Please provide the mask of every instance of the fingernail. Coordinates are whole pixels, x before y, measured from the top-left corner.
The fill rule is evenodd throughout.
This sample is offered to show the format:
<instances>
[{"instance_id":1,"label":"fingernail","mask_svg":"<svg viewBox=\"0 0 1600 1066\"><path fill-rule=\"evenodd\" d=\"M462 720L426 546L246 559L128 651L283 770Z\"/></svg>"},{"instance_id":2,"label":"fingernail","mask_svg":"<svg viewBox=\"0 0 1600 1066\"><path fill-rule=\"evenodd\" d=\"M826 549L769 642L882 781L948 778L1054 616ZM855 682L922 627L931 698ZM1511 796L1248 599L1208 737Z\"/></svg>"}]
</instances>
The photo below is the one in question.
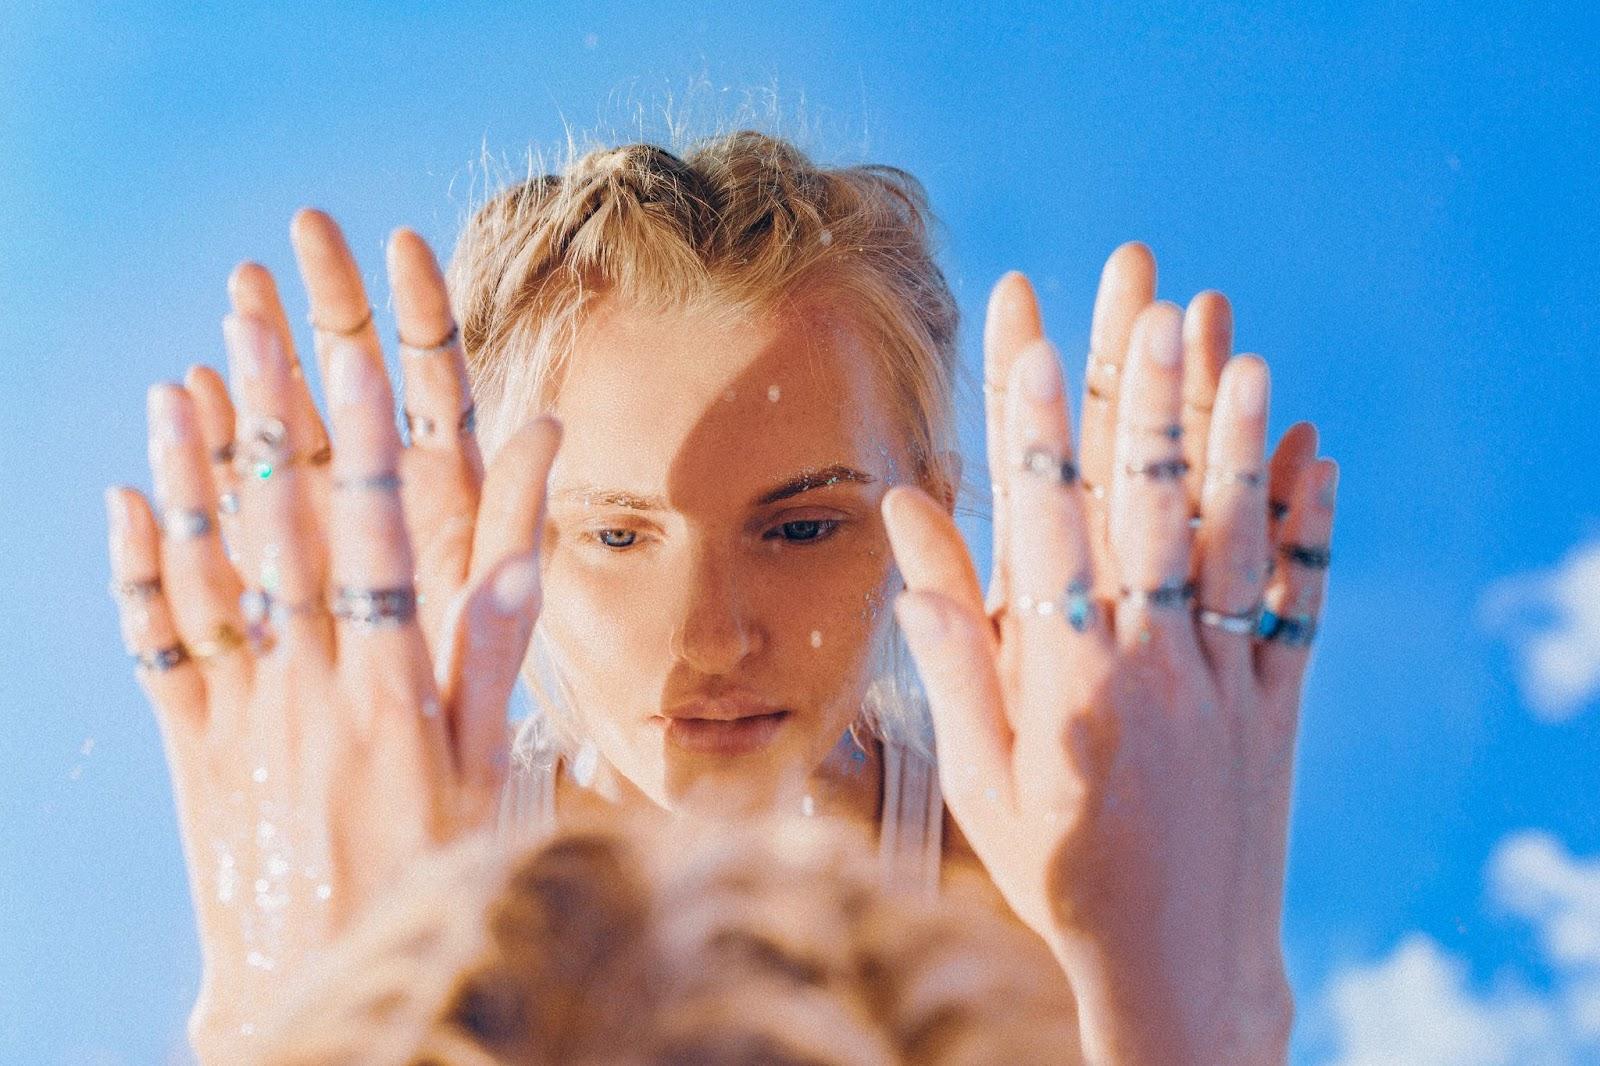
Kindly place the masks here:
<instances>
[{"instance_id":1,"label":"fingernail","mask_svg":"<svg viewBox=\"0 0 1600 1066\"><path fill-rule=\"evenodd\" d=\"M1152 317L1145 320L1145 344L1152 362L1157 365L1169 369L1179 367L1182 359L1182 342L1181 329L1168 327L1166 321L1159 321Z\"/></svg>"},{"instance_id":2,"label":"fingernail","mask_svg":"<svg viewBox=\"0 0 1600 1066\"><path fill-rule=\"evenodd\" d=\"M1047 341L1042 340L1029 345L1019 356L1021 363L1021 386L1029 397L1035 401L1046 402L1056 399L1063 391L1062 375L1059 362L1054 347Z\"/></svg>"},{"instance_id":3,"label":"fingernail","mask_svg":"<svg viewBox=\"0 0 1600 1066\"><path fill-rule=\"evenodd\" d=\"M512 614L524 609L533 596L537 586L539 574L534 561L529 557L505 565L493 581L491 592L495 608L503 614Z\"/></svg>"},{"instance_id":4,"label":"fingernail","mask_svg":"<svg viewBox=\"0 0 1600 1066\"><path fill-rule=\"evenodd\" d=\"M355 344L341 343L334 348L331 354L329 393L331 403L342 406L362 404L377 399L381 391L382 377L367 354Z\"/></svg>"},{"instance_id":5,"label":"fingernail","mask_svg":"<svg viewBox=\"0 0 1600 1066\"><path fill-rule=\"evenodd\" d=\"M1259 374L1235 373L1232 385L1232 399L1234 408L1242 417L1257 418L1264 414L1266 407L1266 382L1264 376Z\"/></svg>"}]
</instances>

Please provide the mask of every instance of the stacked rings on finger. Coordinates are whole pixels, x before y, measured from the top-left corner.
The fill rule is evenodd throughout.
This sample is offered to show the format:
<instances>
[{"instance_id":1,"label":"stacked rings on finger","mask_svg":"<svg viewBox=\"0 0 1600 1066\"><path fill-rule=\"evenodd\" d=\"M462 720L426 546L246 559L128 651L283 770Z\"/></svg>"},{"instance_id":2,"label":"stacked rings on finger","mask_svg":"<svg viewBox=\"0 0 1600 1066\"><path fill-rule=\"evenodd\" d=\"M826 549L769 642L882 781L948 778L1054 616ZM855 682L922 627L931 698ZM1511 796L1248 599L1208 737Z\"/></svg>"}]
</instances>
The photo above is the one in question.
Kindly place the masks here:
<instances>
[{"instance_id":1,"label":"stacked rings on finger","mask_svg":"<svg viewBox=\"0 0 1600 1066\"><path fill-rule=\"evenodd\" d=\"M1034 446L1027 449L1020 464L1021 471L1049 477L1063 485L1070 486L1076 484L1079 479L1079 467L1070 459L1058 457L1047 449L1039 446Z\"/></svg>"},{"instance_id":2,"label":"stacked rings on finger","mask_svg":"<svg viewBox=\"0 0 1600 1066\"><path fill-rule=\"evenodd\" d=\"M396 472L385 472L377 474L360 476L335 477L332 482L332 488L337 491L373 491L394 493L400 491L403 483L401 477Z\"/></svg>"},{"instance_id":3,"label":"stacked rings on finger","mask_svg":"<svg viewBox=\"0 0 1600 1066\"><path fill-rule=\"evenodd\" d=\"M1263 607L1259 604L1249 610L1240 612L1224 612L1202 607L1197 612L1196 616L1199 623L1233 635L1251 635L1257 632Z\"/></svg>"},{"instance_id":4,"label":"stacked rings on finger","mask_svg":"<svg viewBox=\"0 0 1600 1066\"><path fill-rule=\"evenodd\" d=\"M430 416L416 414L407 409L403 414L404 422L409 437L412 441L432 437L438 430L438 422ZM463 436L473 433L476 428L476 405L472 402L462 413L457 420L456 433Z\"/></svg>"},{"instance_id":5,"label":"stacked rings on finger","mask_svg":"<svg viewBox=\"0 0 1600 1066\"><path fill-rule=\"evenodd\" d=\"M385 588L363 588L340 586L336 593L332 609L333 616L341 620L369 627L405 625L416 617L417 596L413 586L405 585Z\"/></svg>"},{"instance_id":6,"label":"stacked rings on finger","mask_svg":"<svg viewBox=\"0 0 1600 1066\"><path fill-rule=\"evenodd\" d=\"M163 533L170 539L180 541L196 539L210 533L213 527L210 515L207 510L195 508L178 508L174 507L163 510L161 524Z\"/></svg>"},{"instance_id":7,"label":"stacked rings on finger","mask_svg":"<svg viewBox=\"0 0 1600 1066\"><path fill-rule=\"evenodd\" d=\"M1263 641L1280 643L1287 647L1300 648L1308 647L1315 637L1317 626L1316 617L1304 614L1283 616L1269 609L1262 609L1257 630L1257 638Z\"/></svg>"},{"instance_id":8,"label":"stacked rings on finger","mask_svg":"<svg viewBox=\"0 0 1600 1066\"><path fill-rule=\"evenodd\" d=\"M176 643L148 652L131 652L130 656L135 662L139 670L159 674L168 672L190 661L189 652L181 642Z\"/></svg>"},{"instance_id":9,"label":"stacked rings on finger","mask_svg":"<svg viewBox=\"0 0 1600 1066\"><path fill-rule=\"evenodd\" d=\"M1208 486L1217 484L1236 485L1251 488L1258 487L1266 483L1266 475L1264 471L1258 470L1246 470L1224 471L1210 467L1205 474L1204 481Z\"/></svg>"},{"instance_id":10,"label":"stacked rings on finger","mask_svg":"<svg viewBox=\"0 0 1600 1066\"><path fill-rule=\"evenodd\" d=\"M1189 472L1190 464L1182 458L1174 458L1140 464L1130 463L1124 465L1124 472L1131 476L1146 477L1153 481L1172 481L1181 480Z\"/></svg>"},{"instance_id":11,"label":"stacked rings on finger","mask_svg":"<svg viewBox=\"0 0 1600 1066\"><path fill-rule=\"evenodd\" d=\"M1331 553L1328 545L1306 545L1294 543L1285 543L1280 548L1280 553L1292 563L1311 570L1327 570L1331 564Z\"/></svg>"},{"instance_id":12,"label":"stacked rings on finger","mask_svg":"<svg viewBox=\"0 0 1600 1066\"><path fill-rule=\"evenodd\" d=\"M1172 610L1186 607L1193 599L1196 593L1196 584L1189 580L1167 581L1149 589L1135 589L1125 586L1120 589L1119 599L1130 606L1161 610Z\"/></svg>"},{"instance_id":13,"label":"stacked rings on finger","mask_svg":"<svg viewBox=\"0 0 1600 1066\"><path fill-rule=\"evenodd\" d=\"M1019 611L1029 612L1046 617L1060 614L1077 633L1087 632L1097 622L1097 612L1091 596L1091 584L1082 577L1069 580L1060 599L1037 599L1026 593L1019 594L1016 598L1015 605Z\"/></svg>"}]
</instances>

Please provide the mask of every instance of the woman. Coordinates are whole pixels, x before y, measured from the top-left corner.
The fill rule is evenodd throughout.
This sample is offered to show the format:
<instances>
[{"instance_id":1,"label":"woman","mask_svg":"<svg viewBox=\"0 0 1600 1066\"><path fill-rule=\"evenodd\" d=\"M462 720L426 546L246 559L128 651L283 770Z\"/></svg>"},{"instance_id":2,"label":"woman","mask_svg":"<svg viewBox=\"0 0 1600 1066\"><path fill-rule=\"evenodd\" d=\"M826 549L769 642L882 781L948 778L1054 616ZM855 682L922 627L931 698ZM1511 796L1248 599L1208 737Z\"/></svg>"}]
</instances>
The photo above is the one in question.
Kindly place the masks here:
<instances>
[{"instance_id":1,"label":"woman","mask_svg":"<svg viewBox=\"0 0 1600 1066\"><path fill-rule=\"evenodd\" d=\"M152 393L152 456L165 533L135 493L113 494L113 548L128 637L166 732L207 958L195 1043L223 1048L292 961L321 945L419 850L491 818L504 777L504 705L536 616L542 638L529 671L553 699L512 796L528 818L604 805L734 814L774 803L883 823L889 855L957 857L970 846L1014 912L1050 944L1074 985L1090 1060L1184 1061L1202 1047L1237 1062L1280 1055L1290 1013L1278 935L1294 718L1326 560L1334 473L1308 428L1292 433L1265 468L1266 366L1230 353L1226 302L1210 293L1182 310L1154 300L1154 264L1141 245L1123 246L1109 261L1096 307L1082 448L1074 456L1060 371L1024 279L997 285L986 333L986 404L996 505L994 578L987 606L951 513L960 481L951 426L955 307L927 248L920 188L887 169L822 170L772 138L736 133L680 158L646 145L593 154L487 204L458 248L450 297L423 242L402 230L389 249L412 446L401 448L370 309L355 265L330 219L303 212L294 230L332 410L331 451L299 370L271 279L252 266L236 273L227 335L235 397L206 369ZM914 790L918 730L882 666L894 644L892 602L926 686L943 787ZM491 463L481 481L475 421Z\"/></svg>"}]
</instances>

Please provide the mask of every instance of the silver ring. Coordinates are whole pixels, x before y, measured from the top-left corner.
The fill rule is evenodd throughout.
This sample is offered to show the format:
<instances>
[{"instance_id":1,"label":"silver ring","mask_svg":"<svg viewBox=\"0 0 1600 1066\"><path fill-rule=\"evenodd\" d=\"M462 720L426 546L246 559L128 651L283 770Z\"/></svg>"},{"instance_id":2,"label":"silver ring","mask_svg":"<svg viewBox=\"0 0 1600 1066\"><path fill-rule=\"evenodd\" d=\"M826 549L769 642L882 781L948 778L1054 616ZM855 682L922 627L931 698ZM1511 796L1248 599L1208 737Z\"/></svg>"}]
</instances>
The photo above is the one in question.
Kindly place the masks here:
<instances>
[{"instance_id":1,"label":"silver ring","mask_svg":"<svg viewBox=\"0 0 1600 1066\"><path fill-rule=\"evenodd\" d=\"M1070 486L1077 483L1079 478L1079 470L1075 462L1070 459L1057 457L1047 449L1039 446L1034 446L1027 449L1020 464L1022 471L1052 478L1061 484Z\"/></svg>"},{"instance_id":2,"label":"silver ring","mask_svg":"<svg viewBox=\"0 0 1600 1066\"><path fill-rule=\"evenodd\" d=\"M1317 618L1306 614L1284 616L1264 607L1261 613L1256 633L1258 639L1269 642L1278 642L1287 647L1300 648L1308 647L1313 641L1317 630Z\"/></svg>"},{"instance_id":3,"label":"silver ring","mask_svg":"<svg viewBox=\"0 0 1600 1066\"><path fill-rule=\"evenodd\" d=\"M1184 430L1181 424L1175 423L1169 423L1157 426L1146 425L1135 427L1139 432L1174 442L1181 440L1184 434Z\"/></svg>"},{"instance_id":4,"label":"silver ring","mask_svg":"<svg viewBox=\"0 0 1600 1066\"><path fill-rule=\"evenodd\" d=\"M373 321L373 309L369 303L363 318L357 323L352 326L341 329L322 325L316 318L314 312L308 315L308 321L315 332L326 333L346 338L356 336L363 332Z\"/></svg>"},{"instance_id":5,"label":"silver ring","mask_svg":"<svg viewBox=\"0 0 1600 1066\"><path fill-rule=\"evenodd\" d=\"M189 661L190 657L187 648L180 642L148 652L133 652L129 655L135 662L138 669L160 674L168 672Z\"/></svg>"},{"instance_id":6,"label":"silver ring","mask_svg":"<svg viewBox=\"0 0 1600 1066\"><path fill-rule=\"evenodd\" d=\"M1222 471L1215 468L1208 468L1204 478L1205 484L1234 484L1253 488L1266 484L1267 477L1265 472L1260 470L1250 470Z\"/></svg>"},{"instance_id":7,"label":"silver ring","mask_svg":"<svg viewBox=\"0 0 1600 1066\"><path fill-rule=\"evenodd\" d=\"M203 509L193 508L167 508L162 514L162 531L170 540L185 541L205 536L212 531L213 525L209 512Z\"/></svg>"},{"instance_id":8,"label":"silver ring","mask_svg":"<svg viewBox=\"0 0 1600 1066\"><path fill-rule=\"evenodd\" d=\"M416 345L406 341L403 337L399 337L397 347L403 353L409 353L419 356L429 356L453 351L459 348L459 327L453 324L446 336L437 343L430 345Z\"/></svg>"},{"instance_id":9,"label":"silver ring","mask_svg":"<svg viewBox=\"0 0 1600 1066\"><path fill-rule=\"evenodd\" d=\"M318 598L313 597L301 602L291 602L280 599L264 588L252 587L241 592L239 603L242 616L250 626L257 627L269 622L279 625L294 617L305 617L326 612L326 605Z\"/></svg>"},{"instance_id":10,"label":"silver ring","mask_svg":"<svg viewBox=\"0 0 1600 1066\"><path fill-rule=\"evenodd\" d=\"M345 477L335 477L332 482L332 488L339 491L353 491L360 490L367 491L398 492L402 486L402 480L396 472L386 472L372 475Z\"/></svg>"},{"instance_id":11,"label":"silver ring","mask_svg":"<svg viewBox=\"0 0 1600 1066\"><path fill-rule=\"evenodd\" d=\"M1184 607L1192 600L1196 592L1195 582L1188 580L1166 582L1150 589L1133 589L1126 586L1122 587L1119 594L1119 599L1130 606L1152 609L1169 610Z\"/></svg>"},{"instance_id":12,"label":"silver ring","mask_svg":"<svg viewBox=\"0 0 1600 1066\"><path fill-rule=\"evenodd\" d=\"M413 442L434 436L438 429L438 422L433 417L414 413L409 410L403 410L403 419L409 440ZM469 403L468 407L459 416L456 425L457 435L468 435L476 430L476 403Z\"/></svg>"},{"instance_id":13,"label":"silver ring","mask_svg":"<svg viewBox=\"0 0 1600 1066\"><path fill-rule=\"evenodd\" d=\"M1067 583L1060 599L1037 599L1026 593L1018 594L1015 604L1018 610L1031 612L1044 617L1059 615L1064 618L1074 631L1081 633L1086 632L1095 625L1098 617L1095 605L1091 597L1091 586L1085 578L1075 578Z\"/></svg>"},{"instance_id":14,"label":"silver ring","mask_svg":"<svg viewBox=\"0 0 1600 1066\"><path fill-rule=\"evenodd\" d=\"M1279 549L1280 553L1291 562L1304 568L1314 570L1327 570L1331 564L1331 551L1327 545L1306 545L1294 543L1285 543Z\"/></svg>"},{"instance_id":15,"label":"silver ring","mask_svg":"<svg viewBox=\"0 0 1600 1066\"><path fill-rule=\"evenodd\" d=\"M1173 481L1182 479L1190 469L1189 463L1181 457L1142 464L1125 463L1124 472L1131 476L1146 477L1153 481Z\"/></svg>"},{"instance_id":16,"label":"silver ring","mask_svg":"<svg viewBox=\"0 0 1600 1066\"><path fill-rule=\"evenodd\" d=\"M413 586L405 585L385 588L363 588L340 586L336 593L332 610L333 616L341 620L371 627L404 625L416 618L417 596Z\"/></svg>"},{"instance_id":17,"label":"silver ring","mask_svg":"<svg viewBox=\"0 0 1600 1066\"><path fill-rule=\"evenodd\" d=\"M132 579L111 582L109 588L111 595L117 599L142 602L150 600L161 593L162 585L160 576L142 579Z\"/></svg>"},{"instance_id":18,"label":"silver ring","mask_svg":"<svg viewBox=\"0 0 1600 1066\"><path fill-rule=\"evenodd\" d=\"M1230 613L1202 607L1197 612L1197 620L1203 625L1236 635L1251 635L1257 631L1263 607L1259 604L1247 611Z\"/></svg>"}]
</instances>

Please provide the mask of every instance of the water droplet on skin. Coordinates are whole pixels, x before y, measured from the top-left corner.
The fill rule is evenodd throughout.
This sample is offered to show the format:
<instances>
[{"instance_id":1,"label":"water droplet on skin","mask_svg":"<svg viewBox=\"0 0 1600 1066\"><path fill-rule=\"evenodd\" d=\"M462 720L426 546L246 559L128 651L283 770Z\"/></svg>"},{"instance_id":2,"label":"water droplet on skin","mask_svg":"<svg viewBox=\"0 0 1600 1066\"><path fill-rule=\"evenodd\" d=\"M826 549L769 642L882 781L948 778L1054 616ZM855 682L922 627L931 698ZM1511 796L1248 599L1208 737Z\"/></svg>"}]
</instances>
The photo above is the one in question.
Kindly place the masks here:
<instances>
[{"instance_id":1,"label":"water droplet on skin","mask_svg":"<svg viewBox=\"0 0 1600 1066\"><path fill-rule=\"evenodd\" d=\"M326 901L331 898L332 892L332 886L327 883L321 883L316 888L317 899Z\"/></svg>"},{"instance_id":2,"label":"water droplet on skin","mask_svg":"<svg viewBox=\"0 0 1600 1066\"><path fill-rule=\"evenodd\" d=\"M814 817L816 812L814 797L808 794L803 797L801 805L802 814L806 817Z\"/></svg>"},{"instance_id":3,"label":"water droplet on skin","mask_svg":"<svg viewBox=\"0 0 1600 1066\"><path fill-rule=\"evenodd\" d=\"M775 403L779 401L781 394L781 390L778 385L774 384L769 386L767 393L769 401Z\"/></svg>"},{"instance_id":4,"label":"water droplet on skin","mask_svg":"<svg viewBox=\"0 0 1600 1066\"><path fill-rule=\"evenodd\" d=\"M812 630L810 636L810 643L813 648L820 648L822 645L822 634L820 630Z\"/></svg>"},{"instance_id":5,"label":"water droplet on skin","mask_svg":"<svg viewBox=\"0 0 1600 1066\"><path fill-rule=\"evenodd\" d=\"M252 951L247 956L247 965L253 968L269 971L274 968L274 960L259 951Z\"/></svg>"},{"instance_id":6,"label":"water droplet on skin","mask_svg":"<svg viewBox=\"0 0 1600 1066\"><path fill-rule=\"evenodd\" d=\"M264 766L258 766L252 773L252 779L257 783L265 783L268 779L268 769Z\"/></svg>"}]
</instances>

